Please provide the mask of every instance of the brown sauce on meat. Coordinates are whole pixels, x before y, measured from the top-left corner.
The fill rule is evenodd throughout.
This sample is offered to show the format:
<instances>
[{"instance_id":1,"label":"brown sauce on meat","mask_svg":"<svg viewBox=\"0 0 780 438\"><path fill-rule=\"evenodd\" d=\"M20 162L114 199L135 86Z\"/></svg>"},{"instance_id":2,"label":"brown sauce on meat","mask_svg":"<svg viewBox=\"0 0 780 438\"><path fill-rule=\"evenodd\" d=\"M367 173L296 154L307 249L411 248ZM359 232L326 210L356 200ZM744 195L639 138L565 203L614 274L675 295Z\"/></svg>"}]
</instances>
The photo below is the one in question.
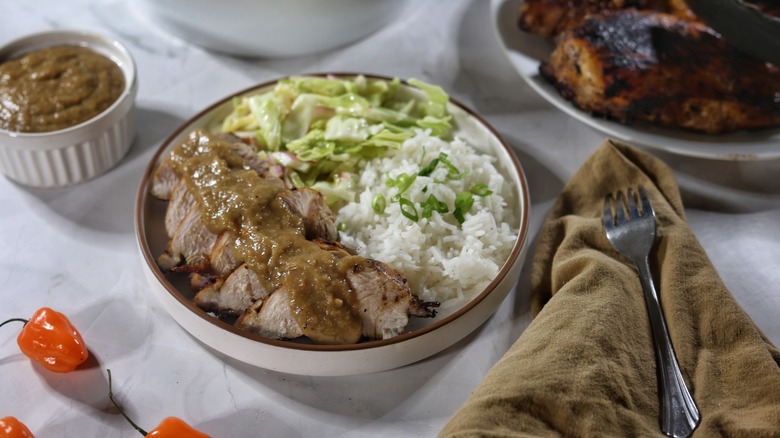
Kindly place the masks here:
<instances>
[{"instance_id":1,"label":"brown sauce on meat","mask_svg":"<svg viewBox=\"0 0 780 438\"><path fill-rule=\"evenodd\" d=\"M0 128L8 131L27 132L46 132L64 129L79 124L100 114L119 98L125 87L124 74L116 63L104 56L88 48L75 46L58 46L33 51L20 58L0 63Z\"/></svg>"},{"instance_id":2,"label":"brown sauce on meat","mask_svg":"<svg viewBox=\"0 0 780 438\"><path fill-rule=\"evenodd\" d=\"M284 188L280 180L261 176L244 166L244 160L233 151L227 143L198 131L172 151L172 165L177 173L184 176L191 190L200 199L204 223L215 235L229 230L238 236L234 252L235 257L256 272L266 288L273 291L283 286L290 292L290 306L303 333L315 342L333 344L357 343L361 335L361 320L354 310L357 304L346 280L346 272L341 260L305 238L303 219L278 197Z\"/></svg>"}]
</instances>

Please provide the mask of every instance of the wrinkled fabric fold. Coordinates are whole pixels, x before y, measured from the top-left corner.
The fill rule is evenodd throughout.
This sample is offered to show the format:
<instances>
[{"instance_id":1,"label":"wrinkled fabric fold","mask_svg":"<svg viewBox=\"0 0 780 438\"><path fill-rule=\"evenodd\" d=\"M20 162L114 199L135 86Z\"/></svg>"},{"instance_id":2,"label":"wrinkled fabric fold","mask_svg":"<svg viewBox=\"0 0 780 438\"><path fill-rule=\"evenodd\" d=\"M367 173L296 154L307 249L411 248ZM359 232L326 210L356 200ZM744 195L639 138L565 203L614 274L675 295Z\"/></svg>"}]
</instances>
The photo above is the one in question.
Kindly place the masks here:
<instances>
[{"instance_id":1,"label":"wrinkled fabric fold","mask_svg":"<svg viewBox=\"0 0 780 438\"><path fill-rule=\"evenodd\" d=\"M604 233L601 217L606 194L642 185L648 193L657 216L658 238L649 258L670 334L683 375L703 417L693 436L780 436L780 352L768 341L730 294L687 224L679 189L672 172L663 162L631 146L608 140L594 152L566 185L542 226L532 262L531 295L533 321L440 432L440 437L493 436L660 436L660 409L654 352L642 289L634 264L612 248Z\"/></svg>"}]
</instances>

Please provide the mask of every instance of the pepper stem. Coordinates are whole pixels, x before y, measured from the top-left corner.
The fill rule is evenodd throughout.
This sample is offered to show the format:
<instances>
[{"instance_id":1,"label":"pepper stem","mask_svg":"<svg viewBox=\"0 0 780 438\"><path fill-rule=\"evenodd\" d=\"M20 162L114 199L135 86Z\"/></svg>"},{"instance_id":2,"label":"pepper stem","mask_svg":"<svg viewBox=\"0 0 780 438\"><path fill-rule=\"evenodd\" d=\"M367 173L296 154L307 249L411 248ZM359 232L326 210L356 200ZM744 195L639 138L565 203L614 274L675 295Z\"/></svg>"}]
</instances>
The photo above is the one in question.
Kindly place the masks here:
<instances>
[{"instance_id":1,"label":"pepper stem","mask_svg":"<svg viewBox=\"0 0 780 438\"><path fill-rule=\"evenodd\" d=\"M126 415L124 411L117 402L113 398L111 370L107 368L109 390L108 394L109 398L112 403L119 411L122 416L130 423L133 428L139 432L144 436L149 435L146 431L140 427L131 419Z\"/></svg>"},{"instance_id":2,"label":"pepper stem","mask_svg":"<svg viewBox=\"0 0 780 438\"><path fill-rule=\"evenodd\" d=\"M30 321L28 319L20 318L12 318L0 323L0 327L1 327L11 322L22 322L26 325L27 321L28 322Z\"/></svg>"}]
</instances>

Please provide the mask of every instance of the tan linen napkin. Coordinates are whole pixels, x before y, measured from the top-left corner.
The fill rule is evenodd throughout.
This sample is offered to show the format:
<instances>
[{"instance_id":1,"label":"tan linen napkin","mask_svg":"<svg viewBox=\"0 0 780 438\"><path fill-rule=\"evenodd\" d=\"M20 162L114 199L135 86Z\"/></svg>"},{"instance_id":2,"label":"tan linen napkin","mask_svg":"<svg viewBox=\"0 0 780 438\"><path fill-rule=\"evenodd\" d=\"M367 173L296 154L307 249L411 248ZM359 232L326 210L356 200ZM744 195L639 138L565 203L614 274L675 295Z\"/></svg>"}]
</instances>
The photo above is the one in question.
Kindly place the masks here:
<instances>
[{"instance_id":1,"label":"tan linen napkin","mask_svg":"<svg viewBox=\"0 0 780 438\"><path fill-rule=\"evenodd\" d=\"M731 296L686 222L678 186L669 168L658 159L629 146L608 140L587 160L563 190L541 230L532 266L532 323L500 361L492 369L440 433L441 437L472 436L661 436L659 414L660 409L654 352L642 290L634 264L613 249L604 235L601 217L605 195L618 189L643 185L657 214L658 238L650 259L657 283L670 334L683 374L703 418L693 436L780 436L780 352L768 341Z\"/></svg>"}]
</instances>

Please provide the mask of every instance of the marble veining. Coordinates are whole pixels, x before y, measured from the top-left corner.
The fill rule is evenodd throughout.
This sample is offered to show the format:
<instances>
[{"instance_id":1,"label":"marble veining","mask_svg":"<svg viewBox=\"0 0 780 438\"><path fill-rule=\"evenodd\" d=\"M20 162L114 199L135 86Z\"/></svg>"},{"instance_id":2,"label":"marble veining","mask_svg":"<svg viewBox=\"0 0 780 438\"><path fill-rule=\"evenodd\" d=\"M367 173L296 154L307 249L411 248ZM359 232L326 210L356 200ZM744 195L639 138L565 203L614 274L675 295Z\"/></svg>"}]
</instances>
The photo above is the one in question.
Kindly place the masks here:
<instances>
[{"instance_id":1,"label":"marble veining","mask_svg":"<svg viewBox=\"0 0 780 438\"><path fill-rule=\"evenodd\" d=\"M68 375L52 375L21 356L15 343L16 328L6 325L0 334L0 372L3 376L0 416L13 415L23 420L38 437L139 436L108 402L106 368L112 369L114 391L127 413L149 430L166 416L177 416L215 437L361 437L434 436L484 376L529 324L528 290L532 245L517 287L485 325L459 343L427 360L396 370L376 374L331 378L301 377L254 368L216 353L187 334L160 308L144 280L135 239L132 217L138 183L155 149L178 125L207 105L235 91L289 74L330 71L349 71L418 78L436 83L486 118L514 148L528 175L532 202L532 240L561 187L604 137L554 108L527 87L507 61L493 33L488 1L430 0L416 1L408 16L354 44L324 53L289 59L242 59L202 49L167 34L140 15L130 2L115 0L4 2L0 44L40 30L71 28L102 32L118 38L129 47L139 69L138 136L128 155L114 169L94 180L66 189L29 189L0 177L0 274L3 302L0 318L25 317L44 304L64 311L81 330L93 354L88 366ZM780 343L778 285L780 281L780 183L777 179L780 162L726 163L661 155L679 174L691 226L734 295L774 344Z\"/></svg>"}]
</instances>

